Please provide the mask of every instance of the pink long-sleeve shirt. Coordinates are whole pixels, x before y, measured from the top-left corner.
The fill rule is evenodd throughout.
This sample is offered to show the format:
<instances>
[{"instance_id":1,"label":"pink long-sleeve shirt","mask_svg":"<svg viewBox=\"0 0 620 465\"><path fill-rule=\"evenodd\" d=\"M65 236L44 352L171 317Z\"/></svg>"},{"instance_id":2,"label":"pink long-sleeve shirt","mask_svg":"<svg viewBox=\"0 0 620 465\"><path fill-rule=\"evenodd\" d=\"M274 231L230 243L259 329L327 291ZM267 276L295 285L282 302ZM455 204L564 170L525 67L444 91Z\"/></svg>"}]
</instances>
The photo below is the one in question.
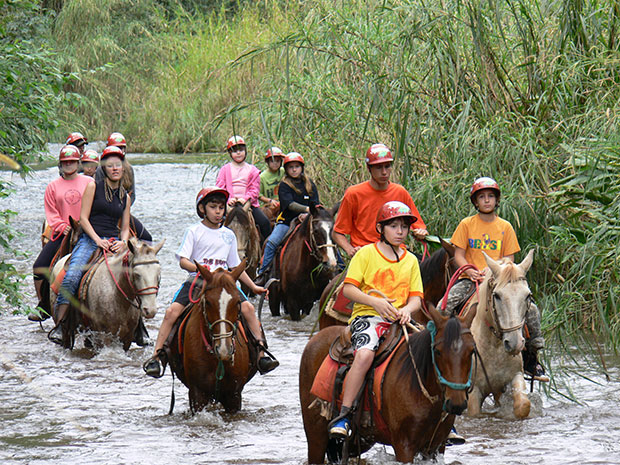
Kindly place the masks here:
<instances>
[{"instance_id":1,"label":"pink long-sleeve shirt","mask_svg":"<svg viewBox=\"0 0 620 465\"><path fill-rule=\"evenodd\" d=\"M250 200L250 203L254 208L259 206L258 198L260 189L260 171L253 165L245 163L251 167L247 179L245 194L241 196L244 201ZM232 175L232 163L228 163L223 166L218 174L216 181L217 186L224 189L232 196L240 197L235 191Z\"/></svg>"},{"instance_id":2,"label":"pink long-sleeve shirt","mask_svg":"<svg viewBox=\"0 0 620 465\"><path fill-rule=\"evenodd\" d=\"M79 220L80 216L81 202L83 193L86 187L90 182L94 182L93 178L81 174L70 180L60 177L49 183L45 190L44 201L46 219L53 232L52 237L55 238L64 231L69 222L69 217Z\"/></svg>"}]
</instances>

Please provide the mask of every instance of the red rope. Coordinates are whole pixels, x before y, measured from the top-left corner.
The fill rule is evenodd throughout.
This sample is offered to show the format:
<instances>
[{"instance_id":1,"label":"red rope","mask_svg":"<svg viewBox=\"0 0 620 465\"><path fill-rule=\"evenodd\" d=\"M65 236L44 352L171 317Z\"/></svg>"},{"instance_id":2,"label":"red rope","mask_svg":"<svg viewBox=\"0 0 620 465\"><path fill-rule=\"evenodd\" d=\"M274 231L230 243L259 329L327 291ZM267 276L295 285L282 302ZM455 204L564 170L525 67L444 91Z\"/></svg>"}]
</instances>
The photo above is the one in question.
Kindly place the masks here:
<instances>
[{"instance_id":1,"label":"red rope","mask_svg":"<svg viewBox=\"0 0 620 465\"><path fill-rule=\"evenodd\" d=\"M189 299L191 303L195 304L199 302L200 300L200 298L196 299L198 300L194 300L192 299L193 291L194 287L198 279L199 275L199 273L197 273L190 286L189 293Z\"/></svg>"},{"instance_id":2,"label":"red rope","mask_svg":"<svg viewBox=\"0 0 620 465\"><path fill-rule=\"evenodd\" d=\"M451 288L452 288L463 272L472 269L476 271L479 271L475 265L471 264L466 264L459 268L452 276L450 280L445 293L441 301L441 311L443 312L446 310L447 304L448 295ZM476 294L478 294L479 286L478 281L475 281L476 289Z\"/></svg>"},{"instance_id":3,"label":"red rope","mask_svg":"<svg viewBox=\"0 0 620 465\"><path fill-rule=\"evenodd\" d=\"M131 302L132 301L122 289L119 284L110 267L108 260L107 252L106 249L102 249L106 265L111 276L117 288L127 300ZM128 251L127 254L129 253Z\"/></svg>"}]
</instances>

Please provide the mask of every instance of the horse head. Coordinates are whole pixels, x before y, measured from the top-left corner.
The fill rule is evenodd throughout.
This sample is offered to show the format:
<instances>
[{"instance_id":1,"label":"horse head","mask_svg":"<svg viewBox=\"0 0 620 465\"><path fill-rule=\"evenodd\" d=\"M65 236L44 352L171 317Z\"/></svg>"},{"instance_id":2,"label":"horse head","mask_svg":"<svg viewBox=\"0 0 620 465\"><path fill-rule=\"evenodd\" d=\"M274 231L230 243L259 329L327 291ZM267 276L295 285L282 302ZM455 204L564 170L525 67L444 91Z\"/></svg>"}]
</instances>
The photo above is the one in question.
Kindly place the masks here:
<instances>
[{"instance_id":1,"label":"horse head","mask_svg":"<svg viewBox=\"0 0 620 465\"><path fill-rule=\"evenodd\" d=\"M464 316L443 316L431 303L428 307L428 314L430 320L427 326L431 336L431 357L438 380L444 395L443 410L450 414L460 415L467 408L467 396L472 384L472 358L475 348L474 340L470 330L471 324L476 312L476 307L471 308Z\"/></svg>"},{"instance_id":2,"label":"horse head","mask_svg":"<svg viewBox=\"0 0 620 465\"><path fill-rule=\"evenodd\" d=\"M214 353L220 361L232 361L234 357L235 347L234 341L241 307L240 297L236 282L245 269L247 261L243 260L239 265L229 272L219 268L211 273L208 268L196 263L198 270L204 281L203 289L200 298L203 314L207 327Z\"/></svg>"},{"instance_id":3,"label":"horse head","mask_svg":"<svg viewBox=\"0 0 620 465\"><path fill-rule=\"evenodd\" d=\"M517 355L523 350L525 342L523 334L523 328L527 312L532 302L532 295L526 279L526 274L533 261L534 250L531 250L519 265L507 260L496 261L484 254L489 270L480 290L480 301L488 315L487 320L491 321L490 325L494 334L502 341L506 352L512 355Z\"/></svg>"},{"instance_id":4,"label":"horse head","mask_svg":"<svg viewBox=\"0 0 620 465\"><path fill-rule=\"evenodd\" d=\"M129 259L129 281L132 287L138 302L138 306L143 316L150 319L155 316L157 309L157 304L156 299L159 288L161 276L161 270L159 261L156 256L165 243L165 239L153 246L148 245L132 236L127 243L130 252L132 253L133 257Z\"/></svg>"},{"instance_id":5,"label":"horse head","mask_svg":"<svg viewBox=\"0 0 620 465\"><path fill-rule=\"evenodd\" d=\"M332 234L334 225L334 219L330 211L319 205L310 204L310 213L306 220L308 223L309 245L310 251L312 256L330 271L335 272L338 268L336 252L336 246L332 238Z\"/></svg>"}]
</instances>

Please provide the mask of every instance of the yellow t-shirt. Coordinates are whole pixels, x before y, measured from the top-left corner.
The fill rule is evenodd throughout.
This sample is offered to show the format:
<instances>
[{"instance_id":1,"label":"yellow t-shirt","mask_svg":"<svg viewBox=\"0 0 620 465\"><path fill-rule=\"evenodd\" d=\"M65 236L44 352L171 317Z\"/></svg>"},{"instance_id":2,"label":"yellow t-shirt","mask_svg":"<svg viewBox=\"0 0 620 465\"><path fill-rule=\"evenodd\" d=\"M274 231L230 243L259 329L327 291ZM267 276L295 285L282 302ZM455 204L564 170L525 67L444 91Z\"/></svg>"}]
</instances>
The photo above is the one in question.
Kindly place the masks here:
<instances>
[{"instance_id":1,"label":"yellow t-shirt","mask_svg":"<svg viewBox=\"0 0 620 465\"><path fill-rule=\"evenodd\" d=\"M465 257L468 263L475 265L480 270L485 269L487 265L482 252L483 250L487 255L495 260L498 260L508 255L514 254L520 251L520 247L514 230L511 224L507 221L501 218L497 217L491 222L484 222L477 213L462 220L453 234L451 240L452 244L465 250Z\"/></svg>"},{"instance_id":2,"label":"yellow t-shirt","mask_svg":"<svg viewBox=\"0 0 620 465\"><path fill-rule=\"evenodd\" d=\"M398 262L394 259L389 259L380 252L376 243L363 246L352 258L344 282L353 284L366 293L372 289L381 290L389 299L395 299L392 305L397 308L403 307L411 296L418 296L423 298L423 287L417 258L408 251ZM378 316L378 312L374 308L355 302L349 324L355 317L369 315Z\"/></svg>"}]
</instances>

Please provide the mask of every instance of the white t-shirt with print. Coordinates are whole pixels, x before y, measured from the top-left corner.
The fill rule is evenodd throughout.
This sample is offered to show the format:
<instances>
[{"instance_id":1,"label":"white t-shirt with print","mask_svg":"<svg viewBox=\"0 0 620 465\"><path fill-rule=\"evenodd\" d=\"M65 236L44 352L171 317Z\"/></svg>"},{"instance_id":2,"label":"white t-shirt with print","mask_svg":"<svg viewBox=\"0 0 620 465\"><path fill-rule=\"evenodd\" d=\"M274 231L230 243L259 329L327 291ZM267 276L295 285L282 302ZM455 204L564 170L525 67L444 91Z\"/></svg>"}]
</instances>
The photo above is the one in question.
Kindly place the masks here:
<instances>
[{"instance_id":1,"label":"white t-shirt with print","mask_svg":"<svg viewBox=\"0 0 620 465\"><path fill-rule=\"evenodd\" d=\"M218 268L222 268L228 270L237 266L240 262L237 249L237 241L233 231L225 227L221 227L217 229L210 229L201 222L191 226L186 230L180 246L175 255L178 260L185 258L189 260L193 263L195 261L207 267L210 271L214 271ZM195 276L197 272L192 272L189 277Z\"/></svg>"}]
</instances>

